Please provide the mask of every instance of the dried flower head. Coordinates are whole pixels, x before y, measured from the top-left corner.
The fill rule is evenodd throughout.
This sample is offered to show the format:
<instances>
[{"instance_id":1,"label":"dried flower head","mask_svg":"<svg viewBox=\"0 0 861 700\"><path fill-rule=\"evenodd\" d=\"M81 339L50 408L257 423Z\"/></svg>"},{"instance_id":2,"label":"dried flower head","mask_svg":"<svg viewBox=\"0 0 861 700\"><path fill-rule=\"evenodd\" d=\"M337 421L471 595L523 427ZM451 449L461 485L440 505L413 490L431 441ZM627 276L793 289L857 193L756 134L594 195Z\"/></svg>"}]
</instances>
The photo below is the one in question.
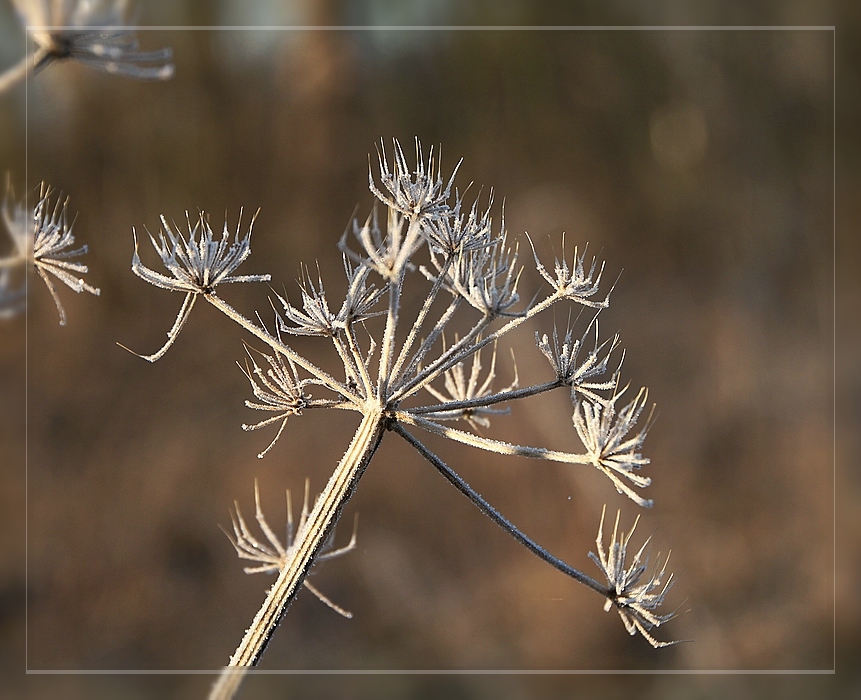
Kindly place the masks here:
<instances>
[{"instance_id":1,"label":"dried flower head","mask_svg":"<svg viewBox=\"0 0 861 700\"><path fill-rule=\"evenodd\" d=\"M522 267L518 266L518 247L510 248L503 230L499 237L486 245L473 247L468 250L456 253L442 261L434 255L432 261L437 270L437 274L430 273L423 265L421 271L431 282L439 278L444 288L455 296L464 300L473 308L490 317L498 317L512 314L511 310L520 300L517 289Z\"/></svg>"},{"instance_id":2,"label":"dried flower head","mask_svg":"<svg viewBox=\"0 0 861 700\"><path fill-rule=\"evenodd\" d=\"M387 226L385 235L381 232L376 208L374 208L361 227L355 218L351 223L352 233L365 253L365 257L351 250L347 243L347 232L344 233L339 242L339 248L351 261L376 272L382 279L388 281L392 279L393 271L401 257L411 257L423 242L420 236L415 235L410 239L410 249L404 250L404 215L393 209L389 209Z\"/></svg>"},{"instance_id":3,"label":"dried flower head","mask_svg":"<svg viewBox=\"0 0 861 700\"><path fill-rule=\"evenodd\" d=\"M76 274L88 273L88 266L72 260L87 253L87 245L75 248L74 219L70 222L68 216L68 198L61 193L54 199L54 191L42 182L39 188L39 199L32 213L32 227L27 222L28 217L25 205L12 202L11 190L3 204L2 217L14 246L13 254L0 262L0 267L9 269L30 263L45 283L53 299L60 317L60 325L66 325L66 315L53 281L52 277L79 293L85 291L99 296L100 290L88 284Z\"/></svg>"},{"instance_id":4,"label":"dried flower head","mask_svg":"<svg viewBox=\"0 0 861 700\"><path fill-rule=\"evenodd\" d=\"M596 276L597 258L593 257L587 272L585 264L586 249L578 256L578 247L575 247L570 268L564 253L565 242L563 233L562 243L563 253L560 258L554 258L554 272L552 276L540 261L533 245L533 253L537 270L549 285L559 294L584 306L601 309L609 307L609 292L603 301L594 301L590 298L598 292L604 268L604 263L598 268Z\"/></svg>"},{"instance_id":5,"label":"dried flower head","mask_svg":"<svg viewBox=\"0 0 861 700\"><path fill-rule=\"evenodd\" d=\"M276 295L284 310L284 315L277 315L278 326L279 330L295 335L319 336L330 337L335 334L336 322L336 317L329 309L323 284L318 272L318 280L316 286L306 267L303 272L303 280L300 284L303 310L301 311L290 304L286 298Z\"/></svg>"},{"instance_id":6,"label":"dried flower head","mask_svg":"<svg viewBox=\"0 0 861 700\"><path fill-rule=\"evenodd\" d=\"M479 212L477 199L467 212L463 206L463 201L458 192L455 196L455 204L449 216L428 219L425 223L424 233L428 240L430 253L437 269L441 269L435 262L440 258L444 259L455 254L483 248L493 245L494 238L491 230L492 218L490 213L493 203L493 193L491 192L485 212Z\"/></svg>"},{"instance_id":7,"label":"dried flower head","mask_svg":"<svg viewBox=\"0 0 861 700\"><path fill-rule=\"evenodd\" d=\"M432 149L425 164L420 143L416 138L416 156L417 164L415 170L411 171L399 143L394 141L394 168L390 170L384 146L382 142L378 153L380 172L380 180L386 192L378 189L369 171L369 186L371 191L378 199L391 208L413 219L420 217L430 220L446 215L449 211L448 202L455 176L460 164L456 166L448 182L444 183L439 166L434 158Z\"/></svg>"},{"instance_id":8,"label":"dried flower head","mask_svg":"<svg viewBox=\"0 0 861 700\"><path fill-rule=\"evenodd\" d=\"M615 394L610 400L600 403L594 403L587 400L575 400L574 412L572 418L576 430L587 451L589 461L611 479L620 493L624 493L643 507L651 507L652 501L640 496L618 477L623 477L638 487L649 486L651 479L634 473L651 461L639 452L652 422L651 414L644 426L632 436L627 436L635 426L647 403L648 392L644 387L631 402L617 410L616 403L623 393Z\"/></svg>"},{"instance_id":9,"label":"dried flower head","mask_svg":"<svg viewBox=\"0 0 861 700\"><path fill-rule=\"evenodd\" d=\"M161 219L162 226L157 239L147 232L151 241L170 277L146 267L140 260L136 232L134 232L134 251L131 270L142 279L158 287L172 291L185 292L185 298L173 326L168 333L168 340L160 350L150 356L138 355L152 363L164 355L176 339L189 315L198 296L211 295L220 284L269 281L271 275L232 275L238 267L250 254L250 239L257 212L252 218L247 231L240 239L242 212L241 210L232 243L226 219L220 239L216 239L204 212L200 212L194 226L186 211L187 233L185 238L175 222L172 227L163 215Z\"/></svg>"},{"instance_id":10,"label":"dried flower head","mask_svg":"<svg viewBox=\"0 0 861 700\"><path fill-rule=\"evenodd\" d=\"M616 390L618 383L618 377L621 366L621 359L617 370L605 381L594 381L607 372L610 355L619 345L619 335L599 343L597 317L586 330L582 338L573 339L573 327L569 326L561 343L556 326L553 327L552 344L547 334L535 333L536 345L549 362L556 374L558 382L572 388L572 400L576 400L578 393L596 403L606 405L609 400L595 392ZM592 334L593 326L595 338L594 347L582 362L578 364L579 354L586 342L586 336Z\"/></svg>"},{"instance_id":11,"label":"dried flower head","mask_svg":"<svg viewBox=\"0 0 861 700\"><path fill-rule=\"evenodd\" d=\"M133 32L121 28L129 22L129 2L122 0L13 0L25 25L33 28L32 36L37 46L35 70L40 70L51 62L71 59L104 72L144 80L166 80L172 78L175 71L170 47L152 51L140 51L138 41Z\"/></svg>"},{"instance_id":12,"label":"dried flower head","mask_svg":"<svg viewBox=\"0 0 861 700\"><path fill-rule=\"evenodd\" d=\"M634 556L630 564L626 563L628 545L639 520L639 515L627 535L618 530L620 514L618 510L608 551L603 550L603 528L606 504L603 509L596 542L598 554L589 552L589 556L599 567L607 580L609 592L604 608L606 612L615 606L629 634L633 636L638 632L655 648L670 646L679 641L662 642L654 638L649 631L654 627L658 627L675 616L676 612L660 615L655 612L664 602L664 597L674 582L672 573L665 579L666 570L669 559L669 553L663 563L648 576L649 555L644 553L651 539L647 539Z\"/></svg>"},{"instance_id":13,"label":"dried flower head","mask_svg":"<svg viewBox=\"0 0 861 700\"><path fill-rule=\"evenodd\" d=\"M300 379L297 367L294 361L277 353L273 355L256 351L270 365L265 371L258 365L251 350L246 348L248 359L244 367L239 366L248 379L257 402L246 400L245 405L255 410L271 412L276 414L253 425L242 424L242 430L253 431L276 422L281 422L278 432L268 447L257 456L261 458L270 450L280 436L290 417L301 415L305 409L314 408L332 407L333 401L324 399L314 399L305 392L305 388L315 383L310 379Z\"/></svg>"}]
</instances>

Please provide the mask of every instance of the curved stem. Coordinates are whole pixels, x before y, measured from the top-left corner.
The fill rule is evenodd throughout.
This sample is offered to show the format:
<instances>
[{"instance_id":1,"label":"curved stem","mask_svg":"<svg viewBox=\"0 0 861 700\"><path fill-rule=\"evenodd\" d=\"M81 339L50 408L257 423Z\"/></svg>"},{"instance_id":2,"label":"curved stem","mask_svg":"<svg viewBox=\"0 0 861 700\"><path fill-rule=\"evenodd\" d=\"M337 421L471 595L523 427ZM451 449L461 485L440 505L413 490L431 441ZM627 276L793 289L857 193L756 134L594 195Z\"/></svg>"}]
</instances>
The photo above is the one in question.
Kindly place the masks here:
<instances>
[{"instance_id":1,"label":"curved stem","mask_svg":"<svg viewBox=\"0 0 861 700\"><path fill-rule=\"evenodd\" d=\"M572 567L562 560L554 556L523 533L495 509L463 479L396 422L392 429L411 445L441 473L453 485L462 493L467 496L474 505L513 538L542 560L550 564L563 573L592 589L606 598L610 597L609 590L587 575Z\"/></svg>"},{"instance_id":2,"label":"curved stem","mask_svg":"<svg viewBox=\"0 0 861 700\"><path fill-rule=\"evenodd\" d=\"M177 338L190 314L198 295L193 292L187 292L180 310L171 329L167 333L168 340L159 350L150 355L143 355L135 352L124 345L117 343L122 348L141 358L153 363L166 354Z\"/></svg>"},{"instance_id":3,"label":"curved stem","mask_svg":"<svg viewBox=\"0 0 861 700\"><path fill-rule=\"evenodd\" d=\"M431 432L464 444L500 454L526 457L571 464L592 464L591 456L584 454L578 454L517 445L481 437L471 433L446 427L405 411L395 411L392 415L399 421L419 427Z\"/></svg>"}]
</instances>

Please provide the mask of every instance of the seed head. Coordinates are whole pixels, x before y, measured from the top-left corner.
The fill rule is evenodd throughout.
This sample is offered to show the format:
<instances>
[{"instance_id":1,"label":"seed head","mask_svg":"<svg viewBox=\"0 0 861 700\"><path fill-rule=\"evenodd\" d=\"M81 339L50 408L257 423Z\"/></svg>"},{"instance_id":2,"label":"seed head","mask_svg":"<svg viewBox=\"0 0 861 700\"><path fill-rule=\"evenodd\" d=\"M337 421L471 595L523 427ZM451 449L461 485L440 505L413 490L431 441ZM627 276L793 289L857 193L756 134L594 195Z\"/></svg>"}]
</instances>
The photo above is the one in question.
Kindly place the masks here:
<instances>
[{"instance_id":1,"label":"seed head","mask_svg":"<svg viewBox=\"0 0 861 700\"><path fill-rule=\"evenodd\" d=\"M152 51L141 51L134 32L107 28L128 25L128 2L124 0L105 0L101 2L90 0L13 0L25 25L37 28L33 33L34 41L44 54L41 64L37 65L37 70L52 61L72 59L103 72L144 80L166 80L172 78L175 71L170 47ZM92 30L93 26L106 28L102 30Z\"/></svg>"},{"instance_id":2,"label":"seed head","mask_svg":"<svg viewBox=\"0 0 861 700\"><path fill-rule=\"evenodd\" d=\"M220 240L216 240L211 227L204 212L200 212L193 227L186 211L187 233L184 237L175 222L172 227L163 215L161 218L162 226L157 239L149 234L150 239L163 264L172 277L167 277L144 266L139 258L136 234L132 268L135 274L156 286L170 290L205 294L213 291L218 285L229 283L270 281L270 275L233 276L232 274L250 254L250 237L257 213L253 216L246 233L240 239L241 211L232 244L226 219Z\"/></svg>"},{"instance_id":3,"label":"seed head","mask_svg":"<svg viewBox=\"0 0 861 700\"><path fill-rule=\"evenodd\" d=\"M590 324L582 338L573 339L573 327L569 326L561 343L555 323L551 340L546 333L542 336L536 331L536 345L551 365L560 383L572 388L572 399L575 401L578 393L596 403L607 405L608 400L595 392L617 389L619 367L606 381L593 381L607 372L609 358L614 349L619 346L619 338L618 334L602 343L598 343L598 324L596 318L594 324ZM578 357L586 341L586 336L592 332L592 325L594 325L595 345L582 362L578 365Z\"/></svg>"},{"instance_id":4,"label":"seed head","mask_svg":"<svg viewBox=\"0 0 861 700\"><path fill-rule=\"evenodd\" d=\"M39 188L39 199L32 213L32 227L27 224L28 215L23 204L12 204L11 190L4 202L3 209L3 220L14 244L15 252L5 263L9 266L30 262L45 283L53 299L60 318L60 325L66 325L66 315L53 281L50 275L78 293L85 291L99 296L100 290L87 284L83 279L75 274L88 273L88 266L72 260L87 253L87 245L75 248L74 218L70 223L68 217L68 197L64 198L61 192L53 202L54 191L43 182Z\"/></svg>"},{"instance_id":5,"label":"seed head","mask_svg":"<svg viewBox=\"0 0 861 700\"><path fill-rule=\"evenodd\" d=\"M411 172L399 143L394 141L394 168L390 170L384 146L381 144L378 154L381 182L386 192L381 191L376 185L369 171L369 187L372 193L386 205L412 219L421 217L428 221L448 214L449 208L447 204L455 176L460 164L456 166L448 182L444 183L437 163L434 158L432 149L425 164L420 144L416 138L416 153L417 165L415 170Z\"/></svg>"},{"instance_id":6,"label":"seed head","mask_svg":"<svg viewBox=\"0 0 861 700\"><path fill-rule=\"evenodd\" d=\"M603 301L594 301L590 298L598 293L604 266L604 262L597 270L596 276L597 259L593 257L587 272L585 265L586 249L580 255L576 246L570 268L564 253L565 243L563 234L561 258L554 258L554 272L552 276L540 261L533 245L533 254L537 270L549 285L561 296L586 306L602 309L609 307L609 292Z\"/></svg>"},{"instance_id":7,"label":"seed head","mask_svg":"<svg viewBox=\"0 0 861 700\"><path fill-rule=\"evenodd\" d=\"M628 534L618 531L620 514L618 510L608 552L603 549L603 528L606 504L603 509L596 542L598 554L589 552L589 556L598 566L606 578L610 594L604 606L605 612L615 606L629 634L633 636L638 632L655 648L670 646L679 641L661 642L654 638L649 631L673 618L676 612L660 615L654 612L663 604L665 596L674 581L672 573L664 580L669 554L662 565L645 578L649 563L648 554L643 555L651 538L647 539L630 563L626 564L627 548L637 524L639 515Z\"/></svg>"},{"instance_id":8,"label":"seed head","mask_svg":"<svg viewBox=\"0 0 861 700\"><path fill-rule=\"evenodd\" d=\"M640 453L647 432L651 425L651 416L640 430L629 438L628 433L634 428L647 402L648 392L644 387L632 401L618 411L615 404L621 396L621 392L605 403L594 403L587 400L576 400L572 419L576 430L587 452L590 463L611 478L619 493L625 493L642 507L651 507L653 502L640 496L618 477L623 477L638 487L645 487L651 483L651 479L634 473L651 461Z\"/></svg>"}]
</instances>

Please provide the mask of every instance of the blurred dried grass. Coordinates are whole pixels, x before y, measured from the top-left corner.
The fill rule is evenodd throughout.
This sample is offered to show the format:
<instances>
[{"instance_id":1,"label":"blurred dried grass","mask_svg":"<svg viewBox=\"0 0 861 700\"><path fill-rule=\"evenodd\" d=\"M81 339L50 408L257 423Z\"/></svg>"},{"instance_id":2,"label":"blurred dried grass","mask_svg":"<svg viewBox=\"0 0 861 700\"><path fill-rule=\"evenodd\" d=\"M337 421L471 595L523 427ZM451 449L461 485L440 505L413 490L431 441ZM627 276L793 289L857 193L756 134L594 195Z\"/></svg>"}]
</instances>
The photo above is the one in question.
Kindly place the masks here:
<instances>
[{"instance_id":1,"label":"blurred dried grass","mask_svg":"<svg viewBox=\"0 0 861 700\"><path fill-rule=\"evenodd\" d=\"M143 43L173 47L178 76L164 86L114 80L73 65L52 67L29 86L29 187L42 178L70 194L99 299L65 297L70 325L60 329L44 289L33 288L28 317L28 667L34 669L211 669L223 664L263 597L260 578L246 577L220 530L234 497L247 505L254 477L261 479L265 510L276 523L284 488L321 487L352 434L351 415L308 415L293 421L265 460L254 459L269 438L241 432L247 384L232 362L243 353L234 327L207 308L196 309L176 347L153 367L115 347L115 340L141 351L155 350L178 307L130 274L131 229L199 207L214 214L261 206L248 273L268 272L293 295L300 262L318 261L325 279L338 279L337 240L357 204L362 216L372 202L365 186L367 155L381 136L442 144L444 162L465 156L460 179L491 187L505 199L507 226L544 244L562 231L606 256L611 276L624 269L604 328L622 332L628 376L650 386L660 417L646 444L656 505L639 526L663 548L671 547L679 580L673 594L693 610L674 622L674 635L697 641L657 653L602 612L599 600L517 548L403 446L386 442L348 510L361 512L358 551L319 570L320 586L356 616L348 622L302 593L264 659L264 668L825 669L833 668L832 239L832 34L828 32L341 32L179 31L144 33ZM499 459L444 447L441 454L528 534L585 570L602 502L632 510L595 474L569 467ZM6 323L0 350L3 463L22 464L22 323ZM573 432L564 396L555 415L521 413L493 421L507 439L565 447ZM527 329L515 349L524 382L546 369ZM224 295L241 311L266 310L266 287L245 285ZM17 607L25 590L19 566L3 559L1 597ZM17 181L23 181L22 144L4 134L1 153ZM2 492L6 512L22 518L20 469ZM4 528L3 550L22 555L17 535ZM314 340L298 340L301 351L313 353ZM4 626L20 624L14 613L4 612Z\"/></svg>"}]
</instances>

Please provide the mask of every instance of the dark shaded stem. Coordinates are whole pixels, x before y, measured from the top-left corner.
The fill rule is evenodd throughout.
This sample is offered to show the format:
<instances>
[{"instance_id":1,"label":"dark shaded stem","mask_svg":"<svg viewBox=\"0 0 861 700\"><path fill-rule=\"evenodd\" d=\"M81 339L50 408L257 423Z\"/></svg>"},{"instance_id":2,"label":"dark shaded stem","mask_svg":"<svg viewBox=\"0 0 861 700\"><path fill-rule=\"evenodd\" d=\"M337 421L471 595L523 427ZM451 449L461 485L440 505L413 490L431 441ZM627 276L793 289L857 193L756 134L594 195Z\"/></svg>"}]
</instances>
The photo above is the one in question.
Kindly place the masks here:
<instances>
[{"instance_id":1,"label":"dark shaded stem","mask_svg":"<svg viewBox=\"0 0 861 700\"><path fill-rule=\"evenodd\" d=\"M416 415L423 414L465 410L515 400L532 396L552 390L564 385L559 379L554 381L510 391L461 401L456 401L407 409L406 412Z\"/></svg>"},{"instance_id":2,"label":"dark shaded stem","mask_svg":"<svg viewBox=\"0 0 861 700\"><path fill-rule=\"evenodd\" d=\"M562 560L554 556L523 533L494 508L463 479L401 426L395 422L391 429L402 437L411 445L428 461L454 486L472 502L477 508L517 541L538 557L563 573L595 591L606 598L611 598L608 589L587 575L572 567Z\"/></svg>"}]
</instances>

